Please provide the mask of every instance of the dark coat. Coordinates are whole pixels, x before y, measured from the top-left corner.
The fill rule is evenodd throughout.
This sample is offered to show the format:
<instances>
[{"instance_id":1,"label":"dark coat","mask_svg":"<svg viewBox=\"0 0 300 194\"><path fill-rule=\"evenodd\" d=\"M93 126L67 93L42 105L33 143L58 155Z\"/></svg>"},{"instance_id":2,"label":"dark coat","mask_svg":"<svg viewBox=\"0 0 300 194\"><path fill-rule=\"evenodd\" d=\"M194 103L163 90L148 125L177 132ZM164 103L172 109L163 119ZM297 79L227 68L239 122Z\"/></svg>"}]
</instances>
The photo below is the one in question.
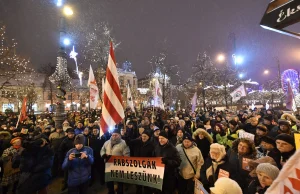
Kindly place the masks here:
<instances>
[{"instance_id":1,"label":"dark coat","mask_svg":"<svg viewBox=\"0 0 300 194\"><path fill-rule=\"evenodd\" d=\"M269 187L262 188L260 184L258 179L257 178L253 180L252 180L250 184L249 183L248 191L245 193L243 194L264 194Z\"/></svg>"},{"instance_id":2,"label":"dark coat","mask_svg":"<svg viewBox=\"0 0 300 194\"><path fill-rule=\"evenodd\" d=\"M225 157L222 161L225 163L218 165L217 169L215 169L215 173L213 173L213 175L207 178L206 171L212 166L213 162L211 158L209 157L206 159L204 164L201 168L200 175L200 180L207 191L211 187L213 187L218 178L219 173L220 169L224 170L228 172L229 172L229 178L236 180L237 175L236 174L234 166L228 162L228 159L226 155Z\"/></svg>"},{"instance_id":3,"label":"dark coat","mask_svg":"<svg viewBox=\"0 0 300 194\"><path fill-rule=\"evenodd\" d=\"M256 126L252 126L251 123L248 123L244 126L244 130L249 133L254 134L256 134Z\"/></svg>"},{"instance_id":4,"label":"dark coat","mask_svg":"<svg viewBox=\"0 0 300 194\"><path fill-rule=\"evenodd\" d=\"M59 159L60 164L62 164L64 160L66 153L71 149L75 147L74 142L75 137L71 139L67 137L66 136L62 142L61 142L58 153Z\"/></svg>"},{"instance_id":5,"label":"dark coat","mask_svg":"<svg viewBox=\"0 0 300 194\"><path fill-rule=\"evenodd\" d=\"M83 183L86 183L91 177L91 166L94 162L93 151L90 147L85 146L80 150L76 150L78 149L74 148L68 151L65 157L65 159L62 166L63 170L68 170L68 186L72 187L77 186ZM69 155L72 153L79 153L81 152L85 152L88 156L88 158L84 159L76 158L71 161L69 159Z\"/></svg>"},{"instance_id":6,"label":"dark coat","mask_svg":"<svg viewBox=\"0 0 300 194\"><path fill-rule=\"evenodd\" d=\"M200 150L204 159L205 161L207 157L208 157L211 143L209 141L207 138L201 139L200 139L197 137L195 141L195 142L197 145L197 146Z\"/></svg>"},{"instance_id":7,"label":"dark coat","mask_svg":"<svg viewBox=\"0 0 300 194\"><path fill-rule=\"evenodd\" d=\"M138 139L131 140L126 142L130 148L131 148L130 153L132 153L132 156L139 157L153 157L153 151L155 147L153 143L150 139L146 142L142 142L141 138L136 138Z\"/></svg>"},{"instance_id":8,"label":"dark coat","mask_svg":"<svg viewBox=\"0 0 300 194\"><path fill-rule=\"evenodd\" d=\"M177 172L178 167L180 166L181 160L178 150L169 142L162 146L160 144L156 145L154 152L154 156L157 157L161 157L166 160L167 160L165 163L165 167L163 183L163 193L171 193L173 192L175 188L175 184Z\"/></svg>"},{"instance_id":9,"label":"dark coat","mask_svg":"<svg viewBox=\"0 0 300 194\"><path fill-rule=\"evenodd\" d=\"M102 139L98 136L93 135L89 137L90 141L89 139L90 145L90 146L93 150L94 158L95 160L99 160L101 158L100 153L101 149L103 146L105 142L105 139L102 138Z\"/></svg>"},{"instance_id":10,"label":"dark coat","mask_svg":"<svg viewBox=\"0 0 300 194\"><path fill-rule=\"evenodd\" d=\"M38 147L34 146L29 148L24 149L21 155L20 168L21 173L17 190L17 193L23 194L24 193L34 193L46 187L50 183L51 177L51 170L53 163L54 153L47 144L46 146L42 147Z\"/></svg>"}]
</instances>

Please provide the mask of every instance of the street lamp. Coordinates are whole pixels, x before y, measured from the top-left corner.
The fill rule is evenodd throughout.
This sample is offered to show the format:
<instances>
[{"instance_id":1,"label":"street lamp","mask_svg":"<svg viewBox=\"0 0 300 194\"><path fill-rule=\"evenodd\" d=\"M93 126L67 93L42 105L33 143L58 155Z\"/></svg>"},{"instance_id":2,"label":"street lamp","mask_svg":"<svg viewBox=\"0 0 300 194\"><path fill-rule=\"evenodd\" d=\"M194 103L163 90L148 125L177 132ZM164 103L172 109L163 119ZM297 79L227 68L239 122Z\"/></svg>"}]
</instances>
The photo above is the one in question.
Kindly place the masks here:
<instances>
[{"instance_id":1,"label":"street lamp","mask_svg":"<svg viewBox=\"0 0 300 194\"><path fill-rule=\"evenodd\" d=\"M220 62L224 62L225 58L226 57L222 54L220 54L217 56L217 60Z\"/></svg>"},{"instance_id":2,"label":"street lamp","mask_svg":"<svg viewBox=\"0 0 300 194\"><path fill-rule=\"evenodd\" d=\"M238 76L240 77L238 78L243 78L244 76L243 72L242 74L241 72Z\"/></svg>"},{"instance_id":3,"label":"street lamp","mask_svg":"<svg viewBox=\"0 0 300 194\"><path fill-rule=\"evenodd\" d=\"M69 38L64 38L63 43L65 46L71 45L70 44L71 42Z\"/></svg>"},{"instance_id":4,"label":"street lamp","mask_svg":"<svg viewBox=\"0 0 300 194\"><path fill-rule=\"evenodd\" d=\"M69 6L65 6L63 9L63 13L67 16L69 16L73 15L73 11Z\"/></svg>"},{"instance_id":5,"label":"street lamp","mask_svg":"<svg viewBox=\"0 0 300 194\"><path fill-rule=\"evenodd\" d=\"M180 108L181 103L179 99L178 102L179 110L180 112L181 106Z\"/></svg>"},{"instance_id":6,"label":"street lamp","mask_svg":"<svg viewBox=\"0 0 300 194\"><path fill-rule=\"evenodd\" d=\"M266 75L269 74L269 70L264 70L264 72L262 72Z\"/></svg>"}]
</instances>

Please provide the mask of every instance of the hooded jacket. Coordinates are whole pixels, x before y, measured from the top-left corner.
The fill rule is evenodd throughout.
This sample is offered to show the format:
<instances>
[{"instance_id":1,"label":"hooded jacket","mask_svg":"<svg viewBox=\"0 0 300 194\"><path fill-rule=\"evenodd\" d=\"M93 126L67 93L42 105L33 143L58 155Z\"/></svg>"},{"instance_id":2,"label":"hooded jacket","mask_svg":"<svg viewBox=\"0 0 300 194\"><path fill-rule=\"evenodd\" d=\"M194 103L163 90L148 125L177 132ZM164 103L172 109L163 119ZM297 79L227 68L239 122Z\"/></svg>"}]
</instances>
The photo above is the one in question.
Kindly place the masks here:
<instances>
[{"instance_id":1,"label":"hooded jacket","mask_svg":"<svg viewBox=\"0 0 300 194\"><path fill-rule=\"evenodd\" d=\"M204 159L205 160L208 156L210 148L210 146L213 142L213 140L209 133L205 130L200 128L193 133L193 139L194 139L197 146L200 150ZM203 134L205 138L203 139L199 139L199 134L201 133Z\"/></svg>"}]
</instances>

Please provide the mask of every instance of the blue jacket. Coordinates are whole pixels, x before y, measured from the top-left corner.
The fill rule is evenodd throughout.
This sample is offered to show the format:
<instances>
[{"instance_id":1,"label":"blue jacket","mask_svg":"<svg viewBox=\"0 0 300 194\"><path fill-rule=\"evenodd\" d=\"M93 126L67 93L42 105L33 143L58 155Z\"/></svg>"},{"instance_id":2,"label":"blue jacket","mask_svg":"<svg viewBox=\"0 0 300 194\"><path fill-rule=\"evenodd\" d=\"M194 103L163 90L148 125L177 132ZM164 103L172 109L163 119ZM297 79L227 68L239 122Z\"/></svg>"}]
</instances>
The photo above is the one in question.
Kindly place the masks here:
<instances>
[{"instance_id":1,"label":"blue jacket","mask_svg":"<svg viewBox=\"0 0 300 194\"><path fill-rule=\"evenodd\" d=\"M89 147L84 146L81 150L77 150L76 148L73 148L67 152L62 167L64 170L68 170L68 186L72 186L71 187L80 185L80 184L84 183L90 179L91 175L91 165L93 164L94 160L93 154L93 150ZM88 158L84 159L76 158L71 161L69 159L69 155L72 153L79 153L81 152L85 152L88 156Z\"/></svg>"},{"instance_id":2,"label":"blue jacket","mask_svg":"<svg viewBox=\"0 0 300 194\"><path fill-rule=\"evenodd\" d=\"M76 128L75 131L75 136L79 134L82 134L84 130L84 128Z\"/></svg>"}]
</instances>

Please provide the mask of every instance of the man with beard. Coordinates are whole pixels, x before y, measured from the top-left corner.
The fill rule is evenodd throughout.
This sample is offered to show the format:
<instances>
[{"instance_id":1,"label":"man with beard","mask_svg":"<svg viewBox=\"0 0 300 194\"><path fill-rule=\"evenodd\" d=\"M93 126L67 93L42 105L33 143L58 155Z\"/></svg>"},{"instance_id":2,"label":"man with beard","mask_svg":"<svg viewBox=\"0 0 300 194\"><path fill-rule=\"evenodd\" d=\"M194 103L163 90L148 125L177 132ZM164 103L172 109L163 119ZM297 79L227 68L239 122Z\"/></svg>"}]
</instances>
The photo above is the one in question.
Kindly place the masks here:
<instances>
[{"instance_id":1,"label":"man with beard","mask_svg":"<svg viewBox=\"0 0 300 194\"><path fill-rule=\"evenodd\" d=\"M132 156L137 157L153 157L153 151L155 147L153 143L150 139L151 135L151 133L149 130L145 130L139 138L132 140L128 140L127 142L130 147L132 147ZM143 186L137 185L136 186L136 194L141 194L143 190ZM145 186L144 189L144 193L147 194L151 194L151 188Z\"/></svg>"},{"instance_id":2,"label":"man with beard","mask_svg":"<svg viewBox=\"0 0 300 194\"><path fill-rule=\"evenodd\" d=\"M181 161L179 154L179 153L175 147L169 142L167 134L165 131L161 131L159 135L159 144L155 146L154 156L157 157L162 157L162 163L165 164L165 168L164 175L162 192L158 191L154 192L156 193L171 194L174 192L176 179L177 169L180 165Z\"/></svg>"},{"instance_id":3,"label":"man with beard","mask_svg":"<svg viewBox=\"0 0 300 194\"><path fill-rule=\"evenodd\" d=\"M111 136L110 140L106 141L103 146L100 153L105 162L107 162L111 156L130 156L130 152L129 148L125 142L125 141L121 139L120 129L115 129ZM113 194L115 193L114 188L114 182L107 182L108 194ZM119 194L123 194L123 183L119 182L118 183L118 189L117 193Z\"/></svg>"},{"instance_id":4,"label":"man with beard","mask_svg":"<svg viewBox=\"0 0 300 194\"><path fill-rule=\"evenodd\" d=\"M59 165L62 165L65 156L68 151L75 147L74 142L75 134L75 130L73 128L69 128L66 130L67 136L67 137L63 139L62 144L61 142L60 146L58 150L59 160ZM66 170L64 170L64 179L63 186L61 190L64 191L68 187L67 183L68 179L68 171Z\"/></svg>"}]
</instances>

